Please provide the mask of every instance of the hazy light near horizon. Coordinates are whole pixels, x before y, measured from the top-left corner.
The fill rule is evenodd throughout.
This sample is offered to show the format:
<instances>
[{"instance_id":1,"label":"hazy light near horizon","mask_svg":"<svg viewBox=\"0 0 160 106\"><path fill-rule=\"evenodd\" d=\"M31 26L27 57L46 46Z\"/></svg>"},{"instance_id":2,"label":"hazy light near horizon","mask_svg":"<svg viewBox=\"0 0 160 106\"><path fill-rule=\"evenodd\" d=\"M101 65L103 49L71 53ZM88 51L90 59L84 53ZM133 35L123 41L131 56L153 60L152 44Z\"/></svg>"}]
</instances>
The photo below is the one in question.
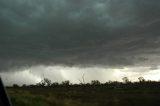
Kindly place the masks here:
<instances>
[{"instance_id":1,"label":"hazy light near horizon","mask_svg":"<svg viewBox=\"0 0 160 106\"><path fill-rule=\"evenodd\" d=\"M8 73L2 72L0 74L1 76L4 81L5 85L10 85L15 84L15 83L20 85L25 84L35 84L39 82L44 78L48 78L49 79L53 82L61 82L67 80L71 81L71 83L80 83L81 80L82 82L82 77L84 73L84 78L86 83L91 81L94 80L98 80L103 83L104 83L110 80L113 81L122 81L123 76L124 77L128 77L130 81L137 81L138 79L138 77L143 77L147 80L156 80L156 81L160 80L159 75L160 77L160 70L159 68L150 70L150 67L126 67L118 69L118 68L95 67L80 67L58 66L36 66L25 69L24 69L20 71L12 72L6 72Z\"/></svg>"},{"instance_id":2,"label":"hazy light near horizon","mask_svg":"<svg viewBox=\"0 0 160 106\"><path fill-rule=\"evenodd\" d=\"M25 84L29 85L30 84L34 84L41 81L41 78L40 77L35 75L31 73L30 72L27 68L26 70L15 72L4 73L0 73L0 74L2 78L2 80L3 80L5 85L10 85L17 84L21 85Z\"/></svg>"}]
</instances>

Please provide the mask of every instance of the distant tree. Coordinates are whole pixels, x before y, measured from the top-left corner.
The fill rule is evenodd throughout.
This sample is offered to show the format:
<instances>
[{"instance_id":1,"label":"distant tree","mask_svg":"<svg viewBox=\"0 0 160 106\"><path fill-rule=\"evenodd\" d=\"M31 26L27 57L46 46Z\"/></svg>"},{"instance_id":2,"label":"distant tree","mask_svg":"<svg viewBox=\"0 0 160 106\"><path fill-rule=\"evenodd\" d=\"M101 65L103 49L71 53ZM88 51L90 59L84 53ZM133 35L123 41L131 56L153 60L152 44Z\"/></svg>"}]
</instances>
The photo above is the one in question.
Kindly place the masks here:
<instances>
[{"instance_id":1,"label":"distant tree","mask_svg":"<svg viewBox=\"0 0 160 106\"><path fill-rule=\"evenodd\" d=\"M108 83L110 84L114 81L109 80Z\"/></svg>"},{"instance_id":2,"label":"distant tree","mask_svg":"<svg viewBox=\"0 0 160 106\"><path fill-rule=\"evenodd\" d=\"M22 87L27 87L27 85L25 84L23 84Z\"/></svg>"},{"instance_id":3,"label":"distant tree","mask_svg":"<svg viewBox=\"0 0 160 106\"><path fill-rule=\"evenodd\" d=\"M90 83L87 83L84 85L89 86L90 86Z\"/></svg>"},{"instance_id":4,"label":"distant tree","mask_svg":"<svg viewBox=\"0 0 160 106\"><path fill-rule=\"evenodd\" d=\"M17 84L13 84L13 87L19 87L19 85Z\"/></svg>"},{"instance_id":5,"label":"distant tree","mask_svg":"<svg viewBox=\"0 0 160 106\"><path fill-rule=\"evenodd\" d=\"M61 85L62 84L64 86L69 86L71 84L69 80L65 80L67 81L62 81Z\"/></svg>"},{"instance_id":6,"label":"distant tree","mask_svg":"<svg viewBox=\"0 0 160 106\"><path fill-rule=\"evenodd\" d=\"M100 85L101 84L100 81L96 80L92 80L91 83L91 85Z\"/></svg>"},{"instance_id":7,"label":"distant tree","mask_svg":"<svg viewBox=\"0 0 160 106\"><path fill-rule=\"evenodd\" d=\"M36 85L32 84L28 86L31 88L36 87L34 86Z\"/></svg>"},{"instance_id":8,"label":"distant tree","mask_svg":"<svg viewBox=\"0 0 160 106\"><path fill-rule=\"evenodd\" d=\"M52 86L55 87L53 86L58 86L60 84L58 82L54 82L50 85Z\"/></svg>"},{"instance_id":9,"label":"distant tree","mask_svg":"<svg viewBox=\"0 0 160 106\"><path fill-rule=\"evenodd\" d=\"M46 85L44 84L43 84L40 82L38 83L34 86L40 87L41 85L41 87Z\"/></svg>"},{"instance_id":10,"label":"distant tree","mask_svg":"<svg viewBox=\"0 0 160 106\"><path fill-rule=\"evenodd\" d=\"M44 82L46 85L47 86L51 86L51 80L47 79L49 78L44 78Z\"/></svg>"},{"instance_id":11,"label":"distant tree","mask_svg":"<svg viewBox=\"0 0 160 106\"><path fill-rule=\"evenodd\" d=\"M145 79L142 77L140 77L138 78L139 82L145 82Z\"/></svg>"},{"instance_id":12,"label":"distant tree","mask_svg":"<svg viewBox=\"0 0 160 106\"><path fill-rule=\"evenodd\" d=\"M82 77L82 82L79 78L80 85L85 85L85 77L84 79L85 74L83 74Z\"/></svg>"},{"instance_id":13,"label":"distant tree","mask_svg":"<svg viewBox=\"0 0 160 106\"><path fill-rule=\"evenodd\" d=\"M47 79L49 78L43 78L45 79L41 80L42 81L38 83L37 86L51 86L51 80Z\"/></svg>"},{"instance_id":14,"label":"distant tree","mask_svg":"<svg viewBox=\"0 0 160 106\"><path fill-rule=\"evenodd\" d=\"M128 78L129 77L124 77L121 79L125 82L123 83L129 83L130 82Z\"/></svg>"}]
</instances>

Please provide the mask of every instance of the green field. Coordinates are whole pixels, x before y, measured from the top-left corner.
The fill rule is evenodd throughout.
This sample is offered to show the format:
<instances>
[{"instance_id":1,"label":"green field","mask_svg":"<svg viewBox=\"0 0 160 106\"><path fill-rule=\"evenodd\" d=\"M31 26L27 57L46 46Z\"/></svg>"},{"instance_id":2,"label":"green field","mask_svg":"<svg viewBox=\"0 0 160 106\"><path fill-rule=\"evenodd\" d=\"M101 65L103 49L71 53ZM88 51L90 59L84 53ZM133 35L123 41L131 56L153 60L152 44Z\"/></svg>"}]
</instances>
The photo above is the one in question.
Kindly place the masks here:
<instances>
[{"instance_id":1,"label":"green field","mask_svg":"<svg viewBox=\"0 0 160 106\"><path fill-rule=\"evenodd\" d=\"M13 106L160 106L160 90L158 89L109 89L104 87L96 86L81 87L83 86L75 87L70 86L68 87L54 87L56 88L50 87L20 87L14 88L16 87L7 88L8 93L11 99Z\"/></svg>"}]
</instances>

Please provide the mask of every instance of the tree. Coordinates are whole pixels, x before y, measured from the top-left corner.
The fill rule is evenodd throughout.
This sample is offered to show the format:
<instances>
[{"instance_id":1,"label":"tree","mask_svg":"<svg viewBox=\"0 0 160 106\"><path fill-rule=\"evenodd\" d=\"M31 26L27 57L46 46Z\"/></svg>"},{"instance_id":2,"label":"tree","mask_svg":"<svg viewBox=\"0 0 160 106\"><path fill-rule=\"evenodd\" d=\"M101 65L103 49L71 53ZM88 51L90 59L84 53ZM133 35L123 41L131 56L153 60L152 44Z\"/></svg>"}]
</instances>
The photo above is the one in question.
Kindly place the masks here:
<instances>
[{"instance_id":1,"label":"tree","mask_svg":"<svg viewBox=\"0 0 160 106\"><path fill-rule=\"evenodd\" d=\"M65 80L67 81L62 81L62 85L67 86L69 86L71 84L69 80Z\"/></svg>"},{"instance_id":2,"label":"tree","mask_svg":"<svg viewBox=\"0 0 160 106\"><path fill-rule=\"evenodd\" d=\"M85 79L84 79L85 74L82 75L82 81L79 79L80 82L80 85L85 85ZM83 81L83 82L82 81Z\"/></svg>"},{"instance_id":3,"label":"tree","mask_svg":"<svg viewBox=\"0 0 160 106\"><path fill-rule=\"evenodd\" d=\"M13 87L19 87L19 85L17 84L13 84Z\"/></svg>"},{"instance_id":4,"label":"tree","mask_svg":"<svg viewBox=\"0 0 160 106\"><path fill-rule=\"evenodd\" d=\"M47 86L51 86L51 80L47 79L49 78L44 78L44 82L46 85Z\"/></svg>"},{"instance_id":5,"label":"tree","mask_svg":"<svg viewBox=\"0 0 160 106\"><path fill-rule=\"evenodd\" d=\"M27 87L27 85L25 84L23 84L22 87Z\"/></svg>"},{"instance_id":6,"label":"tree","mask_svg":"<svg viewBox=\"0 0 160 106\"><path fill-rule=\"evenodd\" d=\"M91 83L91 85L100 85L101 84L100 81L96 80L92 80Z\"/></svg>"},{"instance_id":7,"label":"tree","mask_svg":"<svg viewBox=\"0 0 160 106\"><path fill-rule=\"evenodd\" d=\"M145 79L142 77L140 77L138 78L139 82L145 82Z\"/></svg>"},{"instance_id":8,"label":"tree","mask_svg":"<svg viewBox=\"0 0 160 106\"><path fill-rule=\"evenodd\" d=\"M55 82L50 85L54 87L59 85L59 83L57 82Z\"/></svg>"},{"instance_id":9,"label":"tree","mask_svg":"<svg viewBox=\"0 0 160 106\"><path fill-rule=\"evenodd\" d=\"M49 78L43 78L45 79L41 80L41 82L36 85L40 86L51 86L51 80L47 79Z\"/></svg>"},{"instance_id":10,"label":"tree","mask_svg":"<svg viewBox=\"0 0 160 106\"><path fill-rule=\"evenodd\" d=\"M129 83L129 81L128 77L123 77L122 79L125 83Z\"/></svg>"}]
</instances>

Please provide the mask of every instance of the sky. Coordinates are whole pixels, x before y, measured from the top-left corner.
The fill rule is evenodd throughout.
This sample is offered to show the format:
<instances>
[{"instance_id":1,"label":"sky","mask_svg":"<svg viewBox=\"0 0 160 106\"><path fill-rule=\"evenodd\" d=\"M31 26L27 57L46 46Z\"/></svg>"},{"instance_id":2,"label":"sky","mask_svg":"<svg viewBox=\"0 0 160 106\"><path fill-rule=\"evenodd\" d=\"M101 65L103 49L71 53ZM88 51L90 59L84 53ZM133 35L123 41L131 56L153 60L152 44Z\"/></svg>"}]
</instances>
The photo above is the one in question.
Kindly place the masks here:
<instances>
[{"instance_id":1,"label":"sky","mask_svg":"<svg viewBox=\"0 0 160 106\"><path fill-rule=\"evenodd\" d=\"M160 1L156 0L13 0L1 0L0 3L0 74L6 85L11 85L15 83L22 84L33 84L38 82L45 77L50 79L54 82L56 81L60 82L65 80L69 80L74 83L79 83L84 73L86 82L93 80L100 80L101 82L105 82L109 80L114 80L121 81L122 77L126 76L133 81L142 76L147 79L154 80L160 80L160 29Z\"/></svg>"}]
</instances>

